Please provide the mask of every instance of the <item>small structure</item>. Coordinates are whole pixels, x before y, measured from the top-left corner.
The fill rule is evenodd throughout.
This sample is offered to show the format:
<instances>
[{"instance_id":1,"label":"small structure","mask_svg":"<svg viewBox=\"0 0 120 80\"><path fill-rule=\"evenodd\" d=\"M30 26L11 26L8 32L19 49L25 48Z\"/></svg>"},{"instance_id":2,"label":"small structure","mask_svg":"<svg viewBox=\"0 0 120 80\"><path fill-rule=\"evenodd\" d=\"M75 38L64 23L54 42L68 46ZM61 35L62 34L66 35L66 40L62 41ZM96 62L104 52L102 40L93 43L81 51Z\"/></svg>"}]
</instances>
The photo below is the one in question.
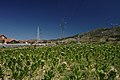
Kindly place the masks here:
<instances>
[{"instance_id":1,"label":"small structure","mask_svg":"<svg viewBox=\"0 0 120 80\"><path fill-rule=\"evenodd\" d=\"M5 43L5 40L8 38L5 36L0 34L0 43Z\"/></svg>"},{"instance_id":2,"label":"small structure","mask_svg":"<svg viewBox=\"0 0 120 80\"><path fill-rule=\"evenodd\" d=\"M35 42L35 40L27 40L26 42L30 44L34 44Z\"/></svg>"},{"instance_id":3,"label":"small structure","mask_svg":"<svg viewBox=\"0 0 120 80\"><path fill-rule=\"evenodd\" d=\"M13 43L17 43L19 42L14 39L8 38L4 35L1 35L0 33L0 43L5 44Z\"/></svg>"},{"instance_id":4,"label":"small structure","mask_svg":"<svg viewBox=\"0 0 120 80\"><path fill-rule=\"evenodd\" d=\"M19 43L17 40L9 38L5 39L4 45L5 44L6 44L13 43L11 44L15 43Z\"/></svg>"},{"instance_id":5,"label":"small structure","mask_svg":"<svg viewBox=\"0 0 120 80\"><path fill-rule=\"evenodd\" d=\"M0 34L0 39L7 39L7 37L3 35Z\"/></svg>"},{"instance_id":6,"label":"small structure","mask_svg":"<svg viewBox=\"0 0 120 80\"><path fill-rule=\"evenodd\" d=\"M19 43L28 43L27 40L18 40Z\"/></svg>"}]
</instances>

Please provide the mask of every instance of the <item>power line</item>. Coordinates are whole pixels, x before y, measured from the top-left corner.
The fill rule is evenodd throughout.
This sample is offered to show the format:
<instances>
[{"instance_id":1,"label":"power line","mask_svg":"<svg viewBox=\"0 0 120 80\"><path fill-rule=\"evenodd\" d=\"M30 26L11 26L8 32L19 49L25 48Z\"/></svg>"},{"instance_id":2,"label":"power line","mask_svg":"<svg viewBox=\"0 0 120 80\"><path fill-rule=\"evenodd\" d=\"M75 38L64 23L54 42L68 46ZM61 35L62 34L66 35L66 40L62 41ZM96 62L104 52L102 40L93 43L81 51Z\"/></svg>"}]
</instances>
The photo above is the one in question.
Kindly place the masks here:
<instances>
[{"instance_id":1,"label":"power line","mask_svg":"<svg viewBox=\"0 0 120 80\"><path fill-rule=\"evenodd\" d=\"M62 19L62 23L60 24L61 30L61 35L62 33L61 38L62 40L64 37L65 30L65 26L66 22L65 23L64 19Z\"/></svg>"},{"instance_id":2,"label":"power line","mask_svg":"<svg viewBox=\"0 0 120 80\"><path fill-rule=\"evenodd\" d=\"M38 25L37 32L37 40L38 42L40 38L39 34L40 36L39 31L39 27Z\"/></svg>"},{"instance_id":3,"label":"power line","mask_svg":"<svg viewBox=\"0 0 120 80\"><path fill-rule=\"evenodd\" d=\"M41 38L41 35L42 33L40 28L39 27L38 25L37 32L37 40L38 42Z\"/></svg>"}]
</instances>

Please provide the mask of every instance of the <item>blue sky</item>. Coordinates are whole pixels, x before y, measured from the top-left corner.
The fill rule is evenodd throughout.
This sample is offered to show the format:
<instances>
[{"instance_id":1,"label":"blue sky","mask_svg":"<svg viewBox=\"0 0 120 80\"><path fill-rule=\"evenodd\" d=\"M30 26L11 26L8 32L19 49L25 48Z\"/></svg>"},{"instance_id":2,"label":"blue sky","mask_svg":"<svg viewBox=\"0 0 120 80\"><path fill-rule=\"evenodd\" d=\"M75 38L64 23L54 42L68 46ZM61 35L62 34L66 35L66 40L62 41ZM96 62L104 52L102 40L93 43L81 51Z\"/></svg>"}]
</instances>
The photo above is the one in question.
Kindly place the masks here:
<instances>
[{"instance_id":1,"label":"blue sky","mask_svg":"<svg viewBox=\"0 0 120 80\"><path fill-rule=\"evenodd\" d=\"M49 39L60 38L61 36L61 31L60 24L63 18L67 23L65 26L65 36L69 36L84 32L87 32L93 29L103 27L111 27L111 23L115 24L119 24L120 22L120 0L0 0L0 34L3 34L10 38L21 39L35 39L37 34L37 27L39 26L42 32L41 37L41 39Z\"/></svg>"}]
</instances>

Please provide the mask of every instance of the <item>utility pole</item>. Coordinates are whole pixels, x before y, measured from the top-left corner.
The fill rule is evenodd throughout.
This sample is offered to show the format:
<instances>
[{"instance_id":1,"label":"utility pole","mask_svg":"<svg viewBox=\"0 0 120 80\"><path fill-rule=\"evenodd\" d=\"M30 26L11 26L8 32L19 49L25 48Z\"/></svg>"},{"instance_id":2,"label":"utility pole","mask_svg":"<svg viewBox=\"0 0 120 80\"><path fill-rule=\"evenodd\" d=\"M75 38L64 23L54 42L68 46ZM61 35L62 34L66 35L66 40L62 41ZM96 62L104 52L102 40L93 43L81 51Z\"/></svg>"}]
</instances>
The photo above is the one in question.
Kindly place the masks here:
<instances>
[{"instance_id":1,"label":"utility pole","mask_svg":"<svg viewBox=\"0 0 120 80\"><path fill-rule=\"evenodd\" d=\"M78 34L77 39L77 44L80 44L80 34Z\"/></svg>"},{"instance_id":2,"label":"utility pole","mask_svg":"<svg viewBox=\"0 0 120 80\"><path fill-rule=\"evenodd\" d=\"M66 22L65 22L63 18L62 21L60 25L61 29L61 32L62 36L61 34L61 39L63 39L64 39L65 27ZM62 44L65 42L62 40Z\"/></svg>"},{"instance_id":3,"label":"utility pole","mask_svg":"<svg viewBox=\"0 0 120 80\"><path fill-rule=\"evenodd\" d=\"M65 30L65 26L66 22L65 23L64 19L62 19L62 23L60 24L61 30L62 36L61 34L61 39L65 38L64 37Z\"/></svg>"},{"instance_id":4,"label":"utility pole","mask_svg":"<svg viewBox=\"0 0 120 80\"><path fill-rule=\"evenodd\" d=\"M39 31L39 27L38 25L37 32L37 41L41 40L40 39L40 35L39 37L40 34Z\"/></svg>"},{"instance_id":5,"label":"utility pole","mask_svg":"<svg viewBox=\"0 0 120 80\"><path fill-rule=\"evenodd\" d=\"M37 32L37 41L39 42L41 38L41 33L42 35L41 30L41 28L40 30L38 25Z\"/></svg>"}]
</instances>

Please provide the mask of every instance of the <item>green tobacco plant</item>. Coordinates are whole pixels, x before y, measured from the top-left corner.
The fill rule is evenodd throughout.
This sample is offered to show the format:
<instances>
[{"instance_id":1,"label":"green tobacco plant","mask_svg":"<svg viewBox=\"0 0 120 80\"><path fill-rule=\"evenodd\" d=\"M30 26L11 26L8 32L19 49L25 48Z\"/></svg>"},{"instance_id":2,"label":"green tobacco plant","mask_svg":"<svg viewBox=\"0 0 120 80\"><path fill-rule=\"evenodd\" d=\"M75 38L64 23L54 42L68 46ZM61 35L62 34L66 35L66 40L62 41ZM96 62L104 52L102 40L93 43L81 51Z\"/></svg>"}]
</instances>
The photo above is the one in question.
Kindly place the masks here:
<instances>
[{"instance_id":1,"label":"green tobacco plant","mask_svg":"<svg viewBox=\"0 0 120 80\"><path fill-rule=\"evenodd\" d=\"M87 80L114 80L120 77L120 45L104 44L79 44L81 45L73 44L75 45L71 44L68 45L61 45L45 47L36 48L30 47L28 48L4 49L0 51L0 79L8 77L8 76L5 75L8 74L11 79L20 80L26 80L31 79L40 80L44 79L45 80ZM9 70L7 73L7 69Z\"/></svg>"}]
</instances>

